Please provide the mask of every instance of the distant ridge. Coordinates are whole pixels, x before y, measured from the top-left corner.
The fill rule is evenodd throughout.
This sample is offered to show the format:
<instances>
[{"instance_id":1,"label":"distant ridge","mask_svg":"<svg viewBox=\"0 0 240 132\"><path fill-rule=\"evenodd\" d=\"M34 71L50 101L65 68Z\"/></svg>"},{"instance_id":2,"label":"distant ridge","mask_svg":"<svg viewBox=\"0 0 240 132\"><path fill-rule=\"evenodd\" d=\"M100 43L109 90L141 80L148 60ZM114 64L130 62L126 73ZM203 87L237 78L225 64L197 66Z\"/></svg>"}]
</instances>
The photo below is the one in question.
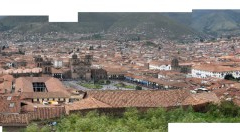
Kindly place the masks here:
<instances>
[{"instance_id":1,"label":"distant ridge","mask_svg":"<svg viewBox=\"0 0 240 132\"><path fill-rule=\"evenodd\" d=\"M191 27L199 31L201 31L208 34L212 34L217 36L226 35L240 35L240 10L194 10L193 12L192 19L193 23L192 21Z\"/></svg>"},{"instance_id":2,"label":"distant ridge","mask_svg":"<svg viewBox=\"0 0 240 132\"><path fill-rule=\"evenodd\" d=\"M181 39L187 36L193 36L199 34L190 27L176 21L175 20L163 15L160 13L79 13L79 23L48 23L48 17L38 17L34 16L30 17L18 16L14 16L6 17L0 20L0 31L7 31L29 33L41 33L54 32L77 33L98 33L124 35L128 36L127 34L138 36L139 35L143 36L147 38L162 38L177 39Z\"/></svg>"},{"instance_id":3,"label":"distant ridge","mask_svg":"<svg viewBox=\"0 0 240 132\"><path fill-rule=\"evenodd\" d=\"M39 33L57 32L70 33L80 33L87 34L91 33L98 34L104 34L111 35L117 38L144 38L148 39L157 38L161 38L173 40L178 40L182 41L185 39L198 39L209 35L217 37L221 36L225 36L240 35L240 10L193 10L193 13L79 13L79 23L48 23L48 17L30 16L15 16L3 17L0 21L0 31L5 31L18 32L26 34Z\"/></svg>"},{"instance_id":4,"label":"distant ridge","mask_svg":"<svg viewBox=\"0 0 240 132\"><path fill-rule=\"evenodd\" d=\"M220 37L221 36L225 36L240 35L240 10L193 10L193 12L191 13L165 13L165 15L175 20L180 23L187 25L199 32L205 33L206 34Z\"/></svg>"}]
</instances>

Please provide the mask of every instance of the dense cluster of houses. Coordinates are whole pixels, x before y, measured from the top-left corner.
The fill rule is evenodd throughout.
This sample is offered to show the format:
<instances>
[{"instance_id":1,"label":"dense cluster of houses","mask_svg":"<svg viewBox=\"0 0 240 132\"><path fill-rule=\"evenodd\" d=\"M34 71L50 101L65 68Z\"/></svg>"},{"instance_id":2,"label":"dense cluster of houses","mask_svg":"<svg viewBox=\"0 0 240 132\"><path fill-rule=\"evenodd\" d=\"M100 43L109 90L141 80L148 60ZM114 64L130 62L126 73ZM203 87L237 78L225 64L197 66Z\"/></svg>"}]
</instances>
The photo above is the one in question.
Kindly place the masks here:
<instances>
[{"instance_id":1,"label":"dense cluster of houses","mask_svg":"<svg viewBox=\"0 0 240 132\"><path fill-rule=\"evenodd\" d=\"M1 105L0 110L0 125L7 126L23 126L35 120L42 120L54 118L78 112L84 113L93 110L97 110L100 112L116 114L121 114L129 107L135 107L141 111L145 111L150 108L156 108L161 107L169 109L181 106L192 106L197 109L200 109L210 102L219 103L220 100L216 94L211 92L192 93L187 89L165 90L137 90L139 91L131 90L109 90L105 91L101 90L85 91L81 91L71 88L66 88L58 79L51 77L22 77L15 79L10 75L3 76L5 82L10 86L9 89L0 95L0 101ZM0 87L6 87L6 85Z\"/></svg>"},{"instance_id":2,"label":"dense cluster of houses","mask_svg":"<svg viewBox=\"0 0 240 132\"><path fill-rule=\"evenodd\" d=\"M240 43L239 38L233 38L230 40L221 40L209 43L179 44L175 44L171 42L167 44L162 44L161 40L150 40L157 45L161 45L161 48L151 47L145 45L145 41L129 41L123 42L111 40L82 40L69 42L43 43L37 46L33 43L29 42L27 46L23 44L16 44L10 41L7 46L1 47L0 58L0 125L25 125L34 120L41 119L48 119L76 112L85 112L96 109L102 112L121 113L128 107L136 107L141 110L160 107L171 108L182 106L193 106L197 108L204 107L205 104L212 102L217 103L221 100L228 100L240 105L240 83L235 80L227 80L223 79L228 75L232 75L235 79L240 77L240 60L239 55ZM148 88L150 90L128 90L124 91L118 90L114 91L108 90L86 91L81 91L74 88L70 88L63 85L62 80L84 80L88 82L100 80L117 80L131 83Z\"/></svg>"}]
</instances>

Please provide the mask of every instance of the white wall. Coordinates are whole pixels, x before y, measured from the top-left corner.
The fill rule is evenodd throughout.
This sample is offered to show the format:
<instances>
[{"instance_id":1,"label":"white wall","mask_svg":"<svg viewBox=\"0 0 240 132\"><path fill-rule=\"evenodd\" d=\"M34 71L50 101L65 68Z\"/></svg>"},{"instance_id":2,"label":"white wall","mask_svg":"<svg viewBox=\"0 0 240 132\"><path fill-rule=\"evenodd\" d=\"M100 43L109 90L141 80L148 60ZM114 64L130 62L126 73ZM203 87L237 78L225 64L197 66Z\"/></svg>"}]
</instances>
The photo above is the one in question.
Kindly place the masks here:
<instances>
[{"instance_id":1,"label":"white wall","mask_svg":"<svg viewBox=\"0 0 240 132\"><path fill-rule=\"evenodd\" d=\"M192 77L200 78L204 78L213 77L224 79L225 75L230 74L232 74L235 78L239 78L240 76L240 71L236 71L222 72L217 72L205 71L194 69L192 69L191 74L192 72Z\"/></svg>"},{"instance_id":2,"label":"white wall","mask_svg":"<svg viewBox=\"0 0 240 132\"><path fill-rule=\"evenodd\" d=\"M158 65L160 66L156 65L151 65L150 63L149 68L149 69L153 69L162 70L171 70L171 65Z\"/></svg>"},{"instance_id":3,"label":"white wall","mask_svg":"<svg viewBox=\"0 0 240 132\"><path fill-rule=\"evenodd\" d=\"M61 68L63 66L63 62L58 60L55 60L54 63L54 67L57 68Z\"/></svg>"}]
</instances>

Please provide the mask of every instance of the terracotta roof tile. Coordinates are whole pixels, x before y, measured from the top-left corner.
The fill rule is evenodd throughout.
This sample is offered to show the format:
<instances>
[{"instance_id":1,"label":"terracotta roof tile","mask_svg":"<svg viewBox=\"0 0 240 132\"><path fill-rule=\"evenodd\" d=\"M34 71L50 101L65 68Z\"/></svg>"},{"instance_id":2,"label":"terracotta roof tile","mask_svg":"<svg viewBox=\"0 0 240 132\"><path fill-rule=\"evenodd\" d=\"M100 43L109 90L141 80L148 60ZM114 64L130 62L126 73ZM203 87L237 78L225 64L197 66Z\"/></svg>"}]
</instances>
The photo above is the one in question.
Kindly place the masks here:
<instances>
[{"instance_id":1,"label":"terracotta roof tile","mask_svg":"<svg viewBox=\"0 0 240 132\"><path fill-rule=\"evenodd\" d=\"M161 91L151 90L133 91L129 90L131 91L89 91L88 90L87 95L84 99L74 103L66 106L67 111L76 110L92 109L99 108L115 108L136 107L144 107L148 108L157 107L172 107L182 105L195 105L202 104L208 102L214 102L216 103L220 101L214 93L206 93L192 94L187 90L175 90Z\"/></svg>"},{"instance_id":2,"label":"terracotta roof tile","mask_svg":"<svg viewBox=\"0 0 240 132\"><path fill-rule=\"evenodd\" d=\"M73 104L69 104L65 106L65 107L67 111L76 110L88 109L101 108L111 108L111 106L96 99L91 97L84 99L80 101L74 102Z\"/></svg>"},{"instance_id":3,"label":"terracotta roof tile","mask_svg":"<svg viewBox=\"0 0 240 132\"><path fill-rule=\"evenodd\" d=\"M17 92L21 92L22 93L22 97L25 98L25 96L30 98L31 97L65 97L69 97L70 95L67 91L64 85L58 79L51 77L21 77L16 79L15 87L15 91ZM47 92L34 92L33 89L33 82L41 82L45 83L47 90Z\"/></svg>"},{"instance_id":4,"label":"terracotta roof tile","mask_svg":"<svg viewBox=\"0 0 240 132\"><path fill-rule=\"evenodd\" d=\"M90 91L87 93L88 97L92 97L113 107L163 107L176 106L178 101L183 101L190 93L186 90L174 90L162 91L148 90L138 91L134 91L128 90L130 91Z\"/></svg>"},{"instance_id":5,"label":"terracotta roof tile","mask_svg":"<svg viewBox=\"0 0 240 132\"><path fill-rule=\"evenodd\" d=\"M202 65L197 65L193 66L192 70L193 69L205 71L216 72L225 72L236 71L240 71L240 68L238 67L223 66L216 65L210 64L206 64Z\"/></svg>"},{"instance_id":6,"label":"terracotta roof tile","mask_svg":"<svg viewBox=\"0 0 240 132\"><path fill-rule=\"evenodd\" d=\"M20 96L0 96L0 102L1 106L0 109L0 113L20 113Z\"/></svg>"}]
</instances>

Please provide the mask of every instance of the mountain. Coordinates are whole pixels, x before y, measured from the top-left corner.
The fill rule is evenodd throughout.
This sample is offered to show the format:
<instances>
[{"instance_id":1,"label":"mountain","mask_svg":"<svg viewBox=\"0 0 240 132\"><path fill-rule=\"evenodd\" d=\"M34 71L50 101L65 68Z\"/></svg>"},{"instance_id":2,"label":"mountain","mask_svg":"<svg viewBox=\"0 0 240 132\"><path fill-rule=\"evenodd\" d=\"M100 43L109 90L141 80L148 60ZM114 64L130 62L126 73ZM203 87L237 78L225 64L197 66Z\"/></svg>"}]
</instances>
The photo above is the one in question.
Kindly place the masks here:
<instances>
[{"instance_id":1,"label":"mountain","mask_svg":"<svg viewBox=\"0 0 240 132\"><path fill-rule=\"evenodd\" d=\"M173 12L169 13L161 13L164 15L176 21L177 22L178 22L187 26L191 25L192 23L192 12Z\"/></svg>"},{"instance_id":2,"label":"mountain","mask_svg":"<svg viewBox=\"0 0 240 132\"><path fill-rule=\"evenodd\" d=\"M48 23L48 16L18 16L0 17L0 31L20 32L25 34L54 32L75 33L86 33L109 34L118 38L120 37L127 38L141 37L146 38L166 38L174 40L182 40L187 38L191 38L205 37L209 35L215 36L219 36L240 35L240 10L193 10L193 13L79 13L79 23Z\"/></svg>"},{"instance_id":3,"label":"mountain","mask_svg":"<svg viewBox=\"0 0 240 132\"><path fill-rule=\"evenodd\" d=\"M165 16L167 16L176 21L187 26L189 26L199 32L210 35L215 36L221 36L236 35L240 35L240 10L193 10L192 13L164 13Z\"/></svg>"},{"instance_id":4,"label":"mountain","mask_svg":"<svg viewBox=\"0 0 240 132\"><path fill-rule=\"evenodd\" d=\"M47 22L48 21L48 17L36 16L7 16L9 17L5 17L1 19L0 20L0 31L6 31L11 30L25 32L29 29L33 27L33 25L37 27L34 28L40 27L38 26L42 27L41 25Z\"/></svg>"},{"instance_id":5,"label":"mountain","mask_svg":"<svg viewBox=\"0 0 240 132\"><path fill-rule=\"evenodd\" d=\"M191 27L199 31L210 34L215 35L231 35L240 34L240 11L238 10L193 10L192 16L192 20Z\"/></svg>"},{"instance_id":6,"label":"mountain","mask_svg":"<svg viewBox=\"0 0 240 132\"><path fill-rule=\"evenodd\" d=\"M0 27L0 31L4 30L12 30L13 32L34 33L44 33L53 31L64 32L77 32L81 33L98 32L102 30L107 27L108 23L114 18L114 16L110 16L107 14L101 15L103 14L93 14L83 13L83 15L79 15L79 22L77 23L49 23L48 21L48 17L46 16L12 16L6 17L0 20L0 25L3 25L1 26L6 28L5 29Z\"/></svg>"},{"instance_id":7,"label":"mountain","mask_svg":"<svg viewBox=\"0 0 240 132\"><path fill-rule=\"evenodd\" d=\"M143 34L147 36L148 37L157 37L161 36L166 38L175 39L182 38L180 37L191 35L195 35L198 33L195 31L187 26L177 22L170 18L160 13L129 13L124 15L109 28L108 32L114 33L118 33L123 34L123 33L128 34Z\"/></svg>"},{"instance_id":8,"label":"mountain","mask_svg":"<svg viewBox=\"0 0 240 132\"><path fill-rule=\"evenodd\" d=\"M25 17L23 16L13 16L5 17L0 20L0 31L7 31L27 33L45 33L54 31L58 32L73 33L99 33L112 34L119 35L124 37L133 35L134 36L143 36L147 38L161 38L178 39L182 39L191 36L196 36L199 34L194 30L188 26L178 22L171 18L160 13L79 13L79 23L48 23L48 17L32 16Z\"/></svg>"}]
</instances>

